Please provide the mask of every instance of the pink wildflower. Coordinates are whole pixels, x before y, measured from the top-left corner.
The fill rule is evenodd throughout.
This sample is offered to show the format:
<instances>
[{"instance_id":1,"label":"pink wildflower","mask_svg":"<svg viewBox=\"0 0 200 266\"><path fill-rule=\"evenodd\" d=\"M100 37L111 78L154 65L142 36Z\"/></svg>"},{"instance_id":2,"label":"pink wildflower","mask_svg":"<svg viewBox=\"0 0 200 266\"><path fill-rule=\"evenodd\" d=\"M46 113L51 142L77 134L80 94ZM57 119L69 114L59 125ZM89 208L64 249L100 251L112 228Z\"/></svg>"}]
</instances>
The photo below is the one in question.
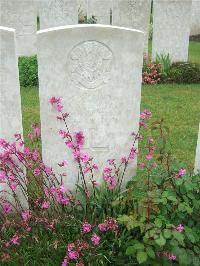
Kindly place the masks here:
<instances>
[{"instance_id":1,"label":"pink wildflower","mask_svg":"<svg viewBox=\"0 0 200 266\"><path fill-rule=\"evenodd\" d=\"M14 245L19 245L19 241L20 237L16 235L15 235L10 239L10 243Z\"/></svg>"},{"instance_id":2,"label":"pink wildflower","mask_svg":"<svg viewBox=\"0 0 200 266\"><path fill-rule=\"evenodd\" d=\"M29 220L31 218L31 214L30 211L26 210L27 211L23 211L21 214L22 218L25 222Z\"/></svg>"},{"instance_id":3,"label":"pink wildflower","mask_svg":"<svg viewBox=\"0 0 200 266\"><path fill-rule=\"evenodd\" d=\"M94 233L91 238L91 240L93 243L93 244L97 246L98 245L99 245L101 239L102 238Z\"/></svg>"},{"instance_id":4,"label":"pink wildflower","mask_svg":"<svg viewBox=\"0 0 200 266\"><path fill-rule=\"evenodd\" d=\"M148 160L148 161L152 159L152 157L153 159L152 154L147 154L146 156L146 160Z\"/></svg>"},{"instance_id":5,"label":"pink wildflower","mask_svg":"<svg viewBox=\"0 0 200 266\"><path fill-rule=\"evenodd\" d=\"M169 260L174 261L176 260L176 256L172 254L171 253L168 257Z\"/></svg>"},{"instance_id":6,"label":"pink wildflower","mask_svg":"<svg viewBox=\"0 0 200 266\"><path fill-rule=\"evenodd\" d=\"M69 251L68 254L69 258L73 260L75 260L79 259L79 255L80 256L78 252L79 251Z\"/></svg>"},{"instance_id":7,"label":"pink wildflower","mask_svg":"<svg viewBox=\"0 0 200 266\"><path fill-rule=\"evenodd\" d=\"M10 205L7 201L7 203L4 203L3 206L3 212L6 214L8 214L12 212L13 210L11 204Z\"/></svg>"},{"instance_id":8,"label":"pink wildflower","mask_svg":"<svg viewBox=\"0 0 200 266\"><path fill-rule=\"evenodd\" d=\"M177 175L181 177L186 175L186 169L181 168L178 173L179 174Z\"/></svg>"},{"instance_id":9,"label":"pink wildflower","mask_svg":"<svg viewBox=\"0 0 200 266\"><path fill-rule=\"evenodd\" d=\"M4 171L0 171L0 181L4 181L7 177L5 172Z\"/></svg>"},{"instance_id":10,"label":"pink wildflower","mask_svg":"<svg viewBox=\"0 0 200 266\"><path fill-rule=\"evenodd\" d=\"M49 207L49 203L45 201L44 201L41 206L42 209L48 209Z\"/></svg>"},{"instance_id":11,"label":"pink wildflower","mask_svg":"<svg viewBox=\"0 0 200 266\"><path fill-rule=\"evenodd\" d=\"M106 223L101 223L103 224L99 224L98 227L101 232L106 232L108 230L107 225Z\"/></svg>"},{"instance_id":12,"label":"pink wildflower","mask_svg":"<svg viewBox=\"0 0 200 266\"><path fill-rule=\"evenodd\" d=\"M66 258L65 258L62 263L61 266L68 266L69 264L69 260Z\"/></svg>"},{"instance_id":13,"label":"pink wildflower","mask_svg":"<svg viewBox=\"0 0 200 266\"><path fill-rule=\"evenodd\" d=\"M92 229L92 228L91 224L87 223L84 223L82 226L82 232L85 233L89 233Z\"/></svg>"},{"instance_id":14,"label":"pink wildflower","mask_svg":"<svg viewBox=\"0 0 200 266\"><path fill-rule=\"evenodd\" d=\"M35 177L36 176L37 177L38 176L42 173L41 172L39 168L36 168L33 173Z\"/></svg>"},{"instance_id":15,"label":"pink wildflower","mask_svg":"<svg viewBox=\"0 0 200 266\"><path fill-rule=\"evenodd\" d=\"M53 96L49 99L49 103L52 105L56 104L60 104L61 102L61 98Z\"/></svg>"},{"instance_id":16,"label":"pink wildflower","mask_svg":"<svg viewBox=\"0 0 200 266\"><path fill-rule=\"evenodd\" d=\"M181 224L180 224L176 226L176 230L179 232L182 232L184 230L184 226Z\"/></svg>"},{"instance_id":17,"label":"pink wildflower","mask_svg":"<svg viewBox=\"0 0 200 266\"><path fill-rule=\"evenodd\" d=\"M78 131L80 132L76 132L74 135L77 146L78 145L81 147L84 145L85 139L84 135L82 131Z\"/></svg>"}]
</instances>

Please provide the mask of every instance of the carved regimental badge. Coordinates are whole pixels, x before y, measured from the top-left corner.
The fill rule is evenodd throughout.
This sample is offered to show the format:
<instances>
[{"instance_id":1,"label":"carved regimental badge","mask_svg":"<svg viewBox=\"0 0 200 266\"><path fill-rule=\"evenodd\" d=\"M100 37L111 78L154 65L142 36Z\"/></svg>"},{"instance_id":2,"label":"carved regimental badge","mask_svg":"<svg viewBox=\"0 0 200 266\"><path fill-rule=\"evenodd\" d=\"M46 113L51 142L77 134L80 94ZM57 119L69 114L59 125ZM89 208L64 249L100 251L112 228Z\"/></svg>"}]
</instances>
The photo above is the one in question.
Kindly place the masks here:
<instances>
[{"instance_id":1,"label":"carved regimental badge","mask_svg":"<svg viewBox=\"0 0 200 266\"><path fill-rule=\"evenodd\" d=\"M105 84L110 80L112 65L113 60L113 56L112 52L105 44L95 41L86 41L75 46L72 50L69 55L69 65L70 73L69 73L71 80L74 84L81 89L83 88L88 89L96 89Z\"/></svg>"}]
</instances>

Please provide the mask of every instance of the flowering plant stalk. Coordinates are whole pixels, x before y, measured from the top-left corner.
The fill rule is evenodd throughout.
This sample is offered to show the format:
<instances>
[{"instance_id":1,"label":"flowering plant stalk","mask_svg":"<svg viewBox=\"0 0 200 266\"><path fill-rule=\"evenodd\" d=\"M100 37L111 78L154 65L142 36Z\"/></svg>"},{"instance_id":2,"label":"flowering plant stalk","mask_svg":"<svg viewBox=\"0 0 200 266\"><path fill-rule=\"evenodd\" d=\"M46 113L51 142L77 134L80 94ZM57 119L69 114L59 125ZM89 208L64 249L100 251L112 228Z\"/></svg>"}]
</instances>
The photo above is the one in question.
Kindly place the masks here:
<instances>
[{"instance_id":1,"label":"flowering plant stalk","mask_svg":"<svg viewBox=\"0 0 200 266\"><path fill-rule=\"evenodd\" d=\"M147 110L141 113L140 126L141 132L132 133L132 142L129 153L118 161L117 158L109 158L102 174L102 183L95 178L98 166L90 155L84 151L85 136L82 131L71 133L68 123L69 114L64 111L61 99L57 97L51 97L49 101L52 107L58 111L57 119L65 124L65 129L58 132L68 150L73 154L73 158L79 169L79 174L75 191L70 190L63 184L67 174L64 170L61 174L57 174L52 168L43 162L40 152L40 130L39 125L33 125L29 137L32 143L31 147L27 146L20 134L15 134L16 142L10 143L3 139L0 140L0 183L5 187L0 193L0 259L4 265L23 265L29 263L39 265L74 265L78 266L91 265L137 265L141 263L147 263L147 265L162 264L170 265L171 261L178 266L183 250L194 257L196 261L199 248L197 232L199 228L197 224L198 216L197 206L199 201L197 190L198 176L190 176L184 167L171 166L172 159L170 152L166 150L166 134L162 120L153 123L151 128L147 123L153 114ZM128 164L139 154L136 144L138 140L143 146L144 157L139 165L140 169L135 177L134 176L124 189L122 185ZM143 145L144 140L141 133L144 129L144 136L150 130L158 132L160 145L156 146L156 138L152 135L147 138L147 143ZM57 162L59 167L63 170L70 163L63 158L62 162ZM24 203L25 199L30 204L28 209ZM197 262L189 262L193 265L197 265Z\"/></svg>"}]
</instances>

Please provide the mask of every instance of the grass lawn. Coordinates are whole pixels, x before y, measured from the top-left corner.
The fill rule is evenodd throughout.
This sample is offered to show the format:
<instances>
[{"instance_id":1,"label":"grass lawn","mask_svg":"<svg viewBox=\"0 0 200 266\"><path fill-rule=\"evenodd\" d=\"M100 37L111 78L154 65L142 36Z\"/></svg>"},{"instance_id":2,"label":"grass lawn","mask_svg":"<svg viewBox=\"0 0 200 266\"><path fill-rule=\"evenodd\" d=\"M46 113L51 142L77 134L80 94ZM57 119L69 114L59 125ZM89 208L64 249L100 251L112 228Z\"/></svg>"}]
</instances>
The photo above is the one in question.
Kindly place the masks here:
<instances>
[{"instance_id":1,"label":"grass lawn","mask_svg":"<svg viewBox=\"0 0 200 266\"><path fill-rule=\"evenodd\" d=\"M170 140L173 153L177 159L186 163L189 168L193 168L197 138L198 131L198 127L200 120L200 85L168 85L143 86L142 91L142 97L141 110L146 108L152 111L154 119L164 118L170 130ZM30 126L33 122L39 122L39 106L38 89L34 87L30 88L21 88L23 117L24 133L25 136L29 132Z\"/></svg>"}]
</instances>

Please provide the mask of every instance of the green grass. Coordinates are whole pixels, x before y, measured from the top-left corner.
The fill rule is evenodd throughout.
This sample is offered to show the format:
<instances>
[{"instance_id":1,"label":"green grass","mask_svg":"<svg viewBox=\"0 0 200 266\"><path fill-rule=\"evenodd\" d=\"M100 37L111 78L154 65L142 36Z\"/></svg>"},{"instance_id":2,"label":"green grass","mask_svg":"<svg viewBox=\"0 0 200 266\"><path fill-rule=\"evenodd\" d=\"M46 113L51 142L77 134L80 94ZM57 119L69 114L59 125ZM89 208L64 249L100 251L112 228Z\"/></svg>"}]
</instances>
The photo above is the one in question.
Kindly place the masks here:
<instances>
[{"instance_id":1,"label":"green grass","mask_svg":"<svg viewBox=\"0 0 200 266\"><path fill-rule=\"evenodd\" d=\"M193 168L197 138L199 121L200 119L200 85L175 85L163 84L165 85L147 86L143 86L142 91L142 97L141 110L148 109L152 111L154 119L164 118L170 130L170 140L173 154L175 155L177 159L186 163L189 168ZM30 126L33 122L39 122L39 106L38 89L33 87L31 88L21 88L23 117L24 133L25 136L29 132Z\"/></svg>"}]
</instances>

